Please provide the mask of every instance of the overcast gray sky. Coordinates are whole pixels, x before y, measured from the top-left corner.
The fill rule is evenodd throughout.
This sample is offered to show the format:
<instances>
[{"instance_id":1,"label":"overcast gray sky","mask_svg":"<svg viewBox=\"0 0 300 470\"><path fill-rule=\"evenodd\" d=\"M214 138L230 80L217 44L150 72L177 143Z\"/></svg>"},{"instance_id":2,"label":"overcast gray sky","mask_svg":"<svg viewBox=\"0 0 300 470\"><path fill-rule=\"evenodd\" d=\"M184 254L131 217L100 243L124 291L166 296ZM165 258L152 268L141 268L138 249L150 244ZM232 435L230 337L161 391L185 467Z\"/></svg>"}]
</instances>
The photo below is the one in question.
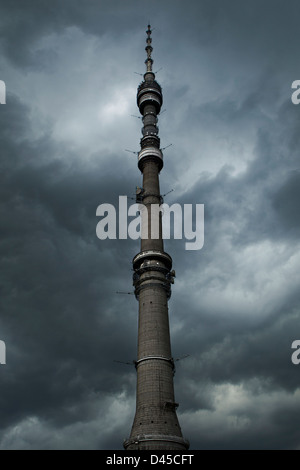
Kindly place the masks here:
<instances>
[{"instance_id":1,"label":"overcast gray sky","mask_svg":"<svg viewBox=\"0 0 300 470\"><path fill-rule=\"evenodd\" d=\"M138 114L135 92L144 72L146 26L153 25L154 69L163 90L165 111L159 118L161 145L174 144L164 152L165 166L161 174L162 194L174 189L164 202L205 204L205 243L202 251L184 251L184 240L168 241L164 246L173 258L177 276L169 306L173 356L191 355L177 364L175 391L179 406L178 413L184 436L190 440L192 449L300 449L300 367L291 363L292 342L300 338L299 241L300 227L299 204L300 192L299 133L300 107L291 103L291 82L300 79L299 54L300 32L299 25L300 5L298 0L186 0L84 0L0 0L0 77L7 85L7 104L0 106L1 181L0 186L0 258L1 262L0 337L7 346L7 364L0 367L0 449L121 449L123 439L129 436L135 409L135 368L113 361L133 361L136 355L138 305L133 295L117 295L115 291L132 291L131 259L139 250L139 242L120 240L100 241L96 236L96 207L105 202L117 204L119 195L132 196L142 179L134 156L123 149L139 150L141 121L129 115Z\"/></svg>"}]
</instances>

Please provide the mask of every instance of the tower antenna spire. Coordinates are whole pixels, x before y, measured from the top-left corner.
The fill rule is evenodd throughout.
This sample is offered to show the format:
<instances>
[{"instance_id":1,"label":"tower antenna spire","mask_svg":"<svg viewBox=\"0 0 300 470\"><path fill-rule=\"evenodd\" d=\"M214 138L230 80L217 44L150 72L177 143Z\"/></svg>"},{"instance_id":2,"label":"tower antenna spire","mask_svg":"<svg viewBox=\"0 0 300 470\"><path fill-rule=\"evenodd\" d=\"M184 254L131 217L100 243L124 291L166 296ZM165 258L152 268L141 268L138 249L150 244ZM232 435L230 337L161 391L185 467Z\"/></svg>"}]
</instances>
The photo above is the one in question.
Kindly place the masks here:
<instances>
[{"instance_id":1,"label":"tower antenna spire","mask_svg":"<svg viewBox=\"0 0 300 470\"><path fill-rule=\"evenodd\" d=\"M147 34L146 43L147 44L145 49L147 53L147 58L145 62L146 66L146 72L152 72L152 68L153 60L151 56L152 54L153 48L151 44L152 42L151 34L152 32L150 24L148 24L148 28L146 31Z\"/></svg>"}]
</instances>

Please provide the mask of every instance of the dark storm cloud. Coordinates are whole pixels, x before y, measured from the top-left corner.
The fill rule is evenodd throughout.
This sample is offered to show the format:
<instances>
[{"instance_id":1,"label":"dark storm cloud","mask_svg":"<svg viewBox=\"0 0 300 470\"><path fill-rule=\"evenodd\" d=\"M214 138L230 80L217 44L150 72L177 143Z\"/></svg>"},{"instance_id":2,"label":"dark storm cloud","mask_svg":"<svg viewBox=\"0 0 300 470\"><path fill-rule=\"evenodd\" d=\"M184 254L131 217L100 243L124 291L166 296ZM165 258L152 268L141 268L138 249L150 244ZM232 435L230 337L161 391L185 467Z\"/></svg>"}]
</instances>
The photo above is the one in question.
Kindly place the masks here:
<instances>
[{"instance_id":1,"label":"dark storm cloud","mask_svg":"<svg viewBox=\"0 0 300 470\"><path fill-rule=\"evenodd\" d=\"M187 203L192 201L205 204L205 245L199 254L186 254L178 242L175 260L181 267L180 276L194 287L187 292L182 287L173 314L183 326L172 334L177 350L193 355L181 369L178 400L182 404L182 420L187 428L192 427L194 413L200 415L194 421L205 431L196 437L196 428L192 443L195 448L292 448L299 445L299 434L294 417L299 408L299 379L291 360L291 344L299 326L299 287L297 279L297 262L291 270L291 283L286 282L281 268L290 262L291 267L299 252L298 240L299 204L298 183L299 147L298 143L299 111L291 105L289 95L281 106L282 88L278 87L278 80L271 75L267 87L263 87L264 80L257 79L252 88L217 101L207 103L197 108L193 106L189 107L188 129L198 126L217 133L227 130L229 139L236 140L245 125L255 125L254 144L255 156L238 176L233 175L230 161L215 175L203 173L190 189L185 190L180 202ZM251 402L246 399L242 407L226 417L233 420L242 415L248 423L242 430L238 423L225 437L225 430L211 442L209 435L213 432L207 421L214 423L213 430L219 425L217 417L221 410L216 407L215 390L223 386L227 394L226 384L244 388L244 395L251 395ZM259 280L262 263L270 242L280 244L282 248L274 250L274 262L264 265L265 279ZM260 403L260 397L278 394L278 403L267 412ZM222 295L229 287L233 300L239 288L244 292L240 299L226 305ZM281 440L279 428L276 432L269 422L281 423L282 433L290 421L290 438ZM249 261L244 252L259 244L261 248L253 252L253 269L249 269ZM209 307L204 300L208 291L214 292L216 299ZM269 298L268 284L275 283L278 276L278 285ZM266 424L260 422L259 413L265 413ZM277 104L276 113L270 111L274 106L272 96ZM279 416L290 416L283 423ZM256 403L257 411L253 413L252 406ZM195 289L199 289L199 295L195 296ZM233 314L237 308L241 315ZM190 309L186 314L186 304ZM232 128L236 133L231 136Z\"/></svg>"},{"instance_id":2,"label":"dark storm cloud","mask_svg":"<svg viewBox=\"0 0 300 470\"><path fill-rule=\"evenodd\" d=\"M123 303L115 293L118 285L113 285L112 279L117 271L122 278L130 277L130 268L118 261L122 256L122 246L111 241L108 252L104 241L101 246L95 235L96 220L95 211L99 203L115 199L112 189L117 184L126 191L125 177L122 181L115 181L110 167L95 163L103 178L99 180L92 165L88 168L78 162L77 157L60 146L59 152L64 154L64 160L52 161L45 156L58 153L54 143L47 137L33 143L23 137L31 130L26 128L27 108L10 96L9 115L2 113L1 118L2 139L1 214L1 256L2 260L1 281L2 288L1 303L1 334L5 336L9 355L9 363L2 376L1 395L1 416L2 428L27 416L38 415L57 423L69 421L69 409L93 390L97 394L118 392L118 388L126 386L126 377L116 386L114 375L117 369L111 360L122 358L128 345L123 334L128 327L128 316L115 314L123 309ZM81 419L81 413L87 413L84 409L72 412L72 419ZM115 332L114 321L121 325L124 321L124 328ZM127 335L133 345L136 339L128 330ZM10 138L17 134L19 143L13 143ZM94 366L98 370L104 367L101 374L95 374Z\"/></svg>"},{"instance_id":3,"label":"dark storm cloud","mask_svg":"<svg viewBox=\"0 0 300 470\"><path fill-rule=\"evenodd\" d=\"M299 237L300 220L299 211L300 189L300 175L299 170L294 170L289 177L278 191L274 199L274 207L279 216L280 222L285 227L287 231L294 235L295 237Z\"/></svg>"},{"instance_id":4,"label":"dark storm cloud","mask_svg":"<svg viewBox=\"0 0 300 470\"><path fill-rule=\"evenodd\" d=\"M300 439L298 427L299 393L298 368L291 363L291 342L299 336L299 241L299 109L290 103L291 83L297 77L298 2L268 2L212 1L190 2L188 9L180 2L80 1L1 1L1 80L9 77L7 105L0 107L1 183L1 244L1 295L0 336L7 344L7 365L0 369L1 448L119 448L129 431L134 412L135 368L112 360L130 361L135 358L137 305L133 295L117 295L116 291L132 292L130 259L138 249L136 242L112 240L100 242L96 237L96 207L103 202L117 203L119 195L131 195L141 180L134 162L122 149L138 147L140 121L131 136L125 114L117 114L116 99L125 107L121 91L132 87L132 75L139 53L141 72L144 58L142 30L149 20L155 25L154 52L155 66L165 66L160 75L167 112L160 117L160 134L164 145L172 142L174 147L165 151L165 167L160 179L163 193L175 187L165 202L205 203L205 245L200 252L186 252L183 241L166 241L166 251L172 255L177 276L170 305L170 317L174 358L190 353L191 357L178 361L175 382L181 425L193 448L298 448ZM85 102L79 101L78 91L73 82L73 60L100 76L97 92L92 81L85 81ZM95 125L93 108L100 105L99 140L92 143L82 129ZM53 113L51 99L52 88L44 77L50 72L55 87L54 102L60 104ZM71 112L82 119L72 133ZM73 28L68 41L74 45L67 48L65 31ZM129 112L136 113L134 94ZM99 53L99 69L92 68ZM20 73L29 78L21 85ZM89 56L92 46L97 54Z\"/></svg>"},{"instance_id":5,"label":"dark storm cloud","mask_svg":"<svg viewBox=\"0 0 300 470\"><path fill-rule=\"evenodd\" d=\"M52 34L61 33L66 27L77 26L88 34L100 35L113 30L115 35L124 34L132 20L127 16L126 24L123 20L123 16L126 11L128 15L128 5L121 1L108 2L98 1L87 1L83 7L82 2L78 0L67 0L63 2L56 0L50 3L45 0L31 0L24 2L3 0L0 5L1 13L2 46L6 55L14 62L21 67L40 66L40 55L33 51L42 37Z\"/></svg>"}]
</instances>

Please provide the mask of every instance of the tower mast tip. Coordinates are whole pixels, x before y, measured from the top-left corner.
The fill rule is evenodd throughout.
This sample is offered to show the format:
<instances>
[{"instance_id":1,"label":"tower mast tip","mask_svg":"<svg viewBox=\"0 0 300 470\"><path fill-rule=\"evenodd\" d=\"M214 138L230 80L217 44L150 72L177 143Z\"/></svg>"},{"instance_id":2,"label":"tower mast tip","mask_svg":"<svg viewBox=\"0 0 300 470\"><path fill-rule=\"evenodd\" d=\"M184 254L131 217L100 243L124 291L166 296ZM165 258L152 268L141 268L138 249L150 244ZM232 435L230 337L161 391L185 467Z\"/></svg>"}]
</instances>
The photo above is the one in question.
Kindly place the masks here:
<instances>
[{"instance_id":1,"label":"tower mast tip","mask_svg":"<svg viewBox=\"0 0 300 470\"><path fill-rule=\"evenodd\" d=\"M152 72L152 68L153 60L151 56L152 52L153 49L151 45L152 41L151 34L152 32L150 24L148 24L148 28L146 32L147 34L146 44L147 44L145 49L147 53L147 59L145 60L146 68L146 73L148 72Z\"/></svg>"}]
</instances>

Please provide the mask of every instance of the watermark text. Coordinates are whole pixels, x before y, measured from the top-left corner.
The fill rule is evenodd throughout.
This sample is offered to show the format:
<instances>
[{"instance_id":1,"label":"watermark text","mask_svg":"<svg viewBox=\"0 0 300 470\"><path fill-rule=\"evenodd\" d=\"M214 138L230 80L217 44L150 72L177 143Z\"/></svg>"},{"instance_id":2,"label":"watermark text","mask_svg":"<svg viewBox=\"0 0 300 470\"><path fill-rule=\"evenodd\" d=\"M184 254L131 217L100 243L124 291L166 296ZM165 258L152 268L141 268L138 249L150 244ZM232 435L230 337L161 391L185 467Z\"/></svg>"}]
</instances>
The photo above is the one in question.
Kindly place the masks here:
<instances>
[{"instance_id":1,"label":"watermark text","mask_svg":"<svg viewBox=\"0 0 300 470\"><path fill-rule=\"evenodd\" d=\"M2 80L0 80L0 104L6 104L6 86L4 81Z\"/></svg>"},{"instance_id":2,"label":"watermark text","mask_svg":"<svg viewBox=\"0 0 300 470\"><path fill-rule=\"evenodd\" d=\"M291 346L292 349L296 349L295 350L292 355L291 358L293 364L296 365L300 364L300 340L294 340Z\"/></svg>"},{"instance_id":3,"label":"watermark text","mask_svg":"<svg viewBox=\"0 0 300 470\"><path fill-rule=\"evenodd\" d=\"M6 347L5 342L0 340L0 365L5 365L6 363Z\"/></svg>"},{"instance_id":4,"label":"watermark text","mask_svg":"<svg viewBox=\"0 0 300 470\"><path fill-rule=\"evenodd\" d=\"M291 98L292 102L294 105L298 105L300 102L300 80L297 80L293 81L291 88L297 90L293 92Z\"/></svg>"},{"instance_id":5,"label":"watermark text","mask_svg":"<svg viewBox=\"0 0 300 470\"><path fill-rule=\"evenodd\" d=\"M117 209L111 204L102 204L97 207L96 215L103 218L98 223L96 229L97 236L100 240L111 239L127 239L128 237L133 240L142 239L172 239L170 238L188 240L185 244L185 250L200 250L204 244L204 204L185 204L181 205L176 203L170 206L166 203L160 204L151 204L147 206L141 203L127 206L127 196L119 196L119 206ZM128 222L128 217L134 217L134 219ZM173 224L170 223L172 218Z\"/></svg>"}]
</instances>

